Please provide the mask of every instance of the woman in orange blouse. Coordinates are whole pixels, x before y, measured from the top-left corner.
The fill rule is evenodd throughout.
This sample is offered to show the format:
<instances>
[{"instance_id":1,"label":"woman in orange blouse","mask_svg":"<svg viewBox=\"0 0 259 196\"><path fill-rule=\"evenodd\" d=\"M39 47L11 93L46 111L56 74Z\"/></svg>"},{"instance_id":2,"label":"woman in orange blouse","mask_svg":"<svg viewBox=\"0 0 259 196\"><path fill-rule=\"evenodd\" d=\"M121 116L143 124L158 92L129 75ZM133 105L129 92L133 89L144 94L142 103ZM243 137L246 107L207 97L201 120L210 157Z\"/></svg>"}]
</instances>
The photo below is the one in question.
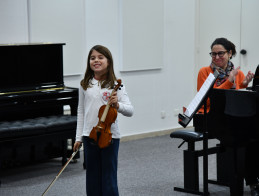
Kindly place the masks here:
<instances>
[{"instance_id":1,"label":"woman in orange blouse","mask_svg":"<svg viewBox=\"0 0 259 196\"><path fill-rule=\"evenodd\" d=\"M218 38L211 44L211 50L210 54L212 58L210 66L205 67L201 68L198 75L197 86L198 92L210 73L214 73L215 69L219 72L219 76L214 84L214 88L225 89L234 89L238 90L239 89L246 88L253 78L255 74L249 71L245 77L244 73L240 69L240 67L235 67L231 61L232 57L236 55L235 45L231 42L225 38ZM251 189L251 195L254 196L256 195L259 196L259 181L258 183L259 175L259 163L257 162L255 157L258 152L258 146L259 144L255 142L251 144L246 147L246 171L245 175L246 185L249 185ZM208 113L210 106L209 99L207 103ZM205 109L201 108L199 112L203 113Z\"/></svg>"},{"instance_id":2,"label":"woman in orange blouse","mask_svg":"<svg viewBox=\"0 0 259 196\"><path fill-rule=\"evenodd\" d=\"M253 78L255 74L250 71L248 72L246 76L245 76L243 72L241 71L239 66L235 68L234 65L231 61L232 57L236 55L236 52L235 45L231 42L225 38L217 38L212 44L211 46L211 50L210 54L212 58L212 60L210 66L204 67L201 68L198 74L197 87L198 92L199 90L211 72L212 74L216 69L219 73L219 76L214 85L214 88L227 89L237 89L246 88ZM209 112L209 107L210 105L209 100L207 106ZM203 108L198 112L204 112Z\"/></svg>"}]
</instances>

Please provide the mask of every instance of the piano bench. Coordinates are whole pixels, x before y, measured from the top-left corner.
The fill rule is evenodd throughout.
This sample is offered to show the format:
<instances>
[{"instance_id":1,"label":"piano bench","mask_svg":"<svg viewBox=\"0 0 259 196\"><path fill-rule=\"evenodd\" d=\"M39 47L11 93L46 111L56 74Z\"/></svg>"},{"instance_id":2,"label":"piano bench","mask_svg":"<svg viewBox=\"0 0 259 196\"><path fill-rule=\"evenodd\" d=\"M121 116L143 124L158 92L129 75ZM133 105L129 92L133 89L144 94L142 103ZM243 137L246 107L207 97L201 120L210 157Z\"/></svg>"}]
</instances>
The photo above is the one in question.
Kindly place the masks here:
<instances>
[{"instance_id":1,"label":"piano bench","mask_svg":"<svg viewBox=\"0 0 259 196\"><path fill-rule=\"evenodd\" d=\"M74 127L76 123L76 116L69 116L62 115L60 116L55 116L41 117L29 119L12 121L6 121L0 122L0 141L4 139L16 139L20 137L24 137L28 136L39 135L56 132L61 131L65 129L74 128Z\"/></svg>"},{"instance_id":2,"label":"piano bench","mask_svg":"<svg viewBox=\"0 0 259 196\"><path fill-rule=\"evenodd\" d=\"M195 142L203 140L203 134L199 132L195 132L194 129L195 128L186 128L188 129L183 129L177 130L171 133L170 136L172 138L184 139L183 140L183 142L177 147L180 148L186 141L188 144L188 150L190 151L194 151L195 149Z\"/></svg>"},{"instance_id":3,"label":"piano bench","mask_svg":"<svg viewBox=\"0 0 259 196\"><path fill-rule=\"evenodd\" d=\"M68 139L72 139L72 146L75 140L75 136L77 121L77 116L65 115L57 115L55 116L50 116L40 117L22 120L10 121L4 121L0 122L0 169L6 163L12 162L16 163L30 162L46 160L51 158L55 158L62 157L62 164L65 164L69 155L67 141Z\"/></svg>"},{"instance_id":4,"label":"piano bench","mask_svg":"<svg viewBox=\"0 0 259 196\"><path fill-rule=\"evenodd\" d=\"M181 139L184 141L177 147L180 148L186 141L188 144L187 150L184 150L183 154L184 168L184 188L174 187L174 190L184 192L201 195L203 193L199 191L199 160L198 158L204 154L203 150L196 150L195 147L195 142L202 141L203 139L203 133L197 132L194 131L194 128L187 128L183 129L180 129L175 131L170 134L170 137L173 138ZM217 146L216 147L212 147L208 149L208 154L214 154L220 152L220 148L221 147Z\"/></svg>"}]
</instances>

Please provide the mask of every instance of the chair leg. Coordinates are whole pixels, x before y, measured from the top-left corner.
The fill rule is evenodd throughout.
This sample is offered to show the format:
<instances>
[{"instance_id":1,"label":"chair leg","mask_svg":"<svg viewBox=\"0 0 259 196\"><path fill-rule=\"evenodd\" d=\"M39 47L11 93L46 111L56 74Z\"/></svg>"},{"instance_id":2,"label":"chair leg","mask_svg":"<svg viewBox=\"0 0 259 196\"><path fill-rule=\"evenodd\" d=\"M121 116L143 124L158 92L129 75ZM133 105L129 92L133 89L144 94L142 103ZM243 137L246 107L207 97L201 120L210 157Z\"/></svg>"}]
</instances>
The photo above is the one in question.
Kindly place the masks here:
<instances>
[{"instance_id":1,"label":"chair leg","mask_svg":"<svg viewBox=\"0 0 259 196\"><path fill-rule=\"evenodd\" d=\"M199 156L198 155L196 150L195 152L195 147L193 142L188 142L188 150L184 150L183 156L184 166L184 188L174 187L174 190L177 191L194 194L199 195L203 195L203 192L200 192L199 189L199 159L198 161Z\"/></svg>"},{"instance_id":2,"label":"chair leg","mask_svg":"<svg viewBox=\"0 0 259 196\"><path fill-rule=\"evenodd\" d=\"M198 157L196 152L195 151L191 151L185 150L184 153L184 188L193 190L198 191L199 191L199 170Z\"/></svg>"}]
</instances>

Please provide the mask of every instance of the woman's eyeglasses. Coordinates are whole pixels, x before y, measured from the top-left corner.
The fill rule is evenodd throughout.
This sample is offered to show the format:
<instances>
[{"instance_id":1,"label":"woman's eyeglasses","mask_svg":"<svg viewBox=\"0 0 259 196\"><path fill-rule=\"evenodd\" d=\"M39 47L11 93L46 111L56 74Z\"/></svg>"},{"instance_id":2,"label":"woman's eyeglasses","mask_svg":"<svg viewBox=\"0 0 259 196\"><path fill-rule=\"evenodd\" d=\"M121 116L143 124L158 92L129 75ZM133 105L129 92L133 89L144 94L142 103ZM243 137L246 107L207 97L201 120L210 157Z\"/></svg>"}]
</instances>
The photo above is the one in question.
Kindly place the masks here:
<instances>
[{"instance_id":1,"label":"woman's eyeglasses","mask_svg":"<svg viewBox=\"0 0 259 196\"><path fill-rule=\"evenodd\" d=\"M217 53L215 52L211 52L209 53L211 57L215 58L217 56L217 54L220 58L224 56L226 52L229 52L227 51L221 51Z\"/></svg>"}]
</instances>

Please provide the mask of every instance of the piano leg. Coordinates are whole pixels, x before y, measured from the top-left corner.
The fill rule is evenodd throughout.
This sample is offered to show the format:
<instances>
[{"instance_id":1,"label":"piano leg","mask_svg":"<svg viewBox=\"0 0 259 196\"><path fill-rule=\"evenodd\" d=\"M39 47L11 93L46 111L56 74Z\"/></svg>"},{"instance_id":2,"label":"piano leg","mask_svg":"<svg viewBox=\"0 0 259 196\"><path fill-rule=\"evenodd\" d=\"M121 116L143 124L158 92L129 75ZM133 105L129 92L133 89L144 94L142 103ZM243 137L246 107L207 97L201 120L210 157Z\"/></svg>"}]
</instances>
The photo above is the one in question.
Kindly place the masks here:
<instances>
[{"instance_id":1,"label":"piano leg","mask_svg":"<svg viewBox=\"0 0 259 196\"><path fill-rule=\"evenodd\" d=\"M66 164L67 160L67 146L68 142L67 144L67 139L63 139L62 142L62 166L64 166Z\"/></svg>"},{"instance_id":2,"label":"piano leg","mask_svg":"<svg viewBox=\"0 0 259 196\"><path fill-rule=\"evenodd\" d=\"M228 152L224 151L225 152L221 152L216 155L217 169L217 178L216 182L211 182L211 183L225 186L229 186L230 176L228 170L229 166L230 168L228 157L229 159L229 155L230 156Z\"/></svg>"},{"instance_id":3,"label":"piano leg","mask_svg":"<svg viewBox=\"0 0 259 196\"><path fill-rule=\"evenodd\" d=\"M230 149L228 149L232 151L231 154L233 154L229 157L231 166L229 167L230 177L230 184L229 182L230 190L230 195L233 196L243 196L244 188L244 178L245 162L244 164L245 156L245 148L243 147L235 147Z\"/></svg>"}]
</instances>

